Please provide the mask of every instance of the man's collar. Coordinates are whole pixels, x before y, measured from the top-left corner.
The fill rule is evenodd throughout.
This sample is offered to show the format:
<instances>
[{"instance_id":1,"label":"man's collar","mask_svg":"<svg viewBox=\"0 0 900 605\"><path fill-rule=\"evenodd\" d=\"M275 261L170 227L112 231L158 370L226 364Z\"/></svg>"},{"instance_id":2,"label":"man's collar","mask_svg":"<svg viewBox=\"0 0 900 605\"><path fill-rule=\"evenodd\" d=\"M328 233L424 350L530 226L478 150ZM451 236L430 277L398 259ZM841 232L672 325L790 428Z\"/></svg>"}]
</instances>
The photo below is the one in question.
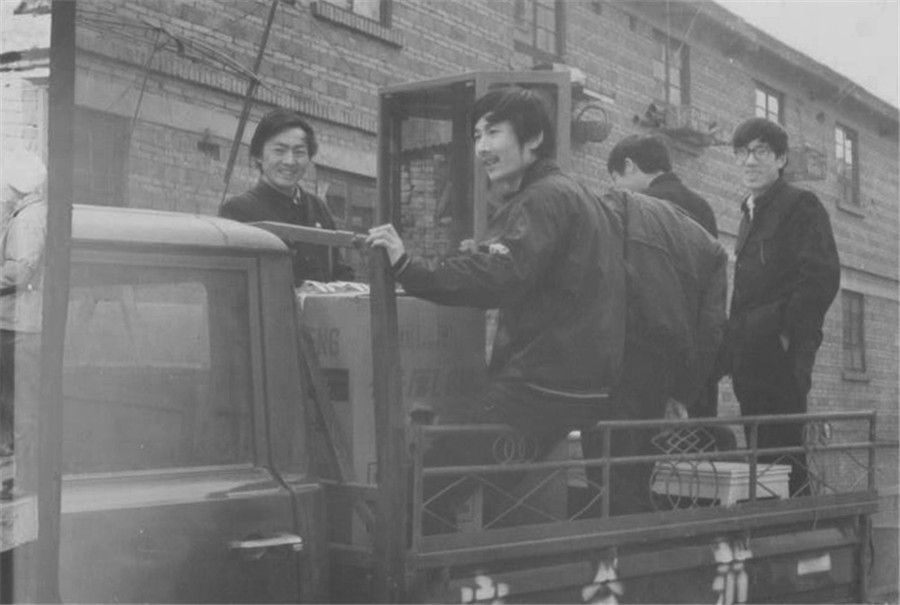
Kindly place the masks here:
<instances>
[{"instance_id":1,"label":"man's collar","mask_svg":"<svg viewBox=\"0 0 900 605\"><path fill-rule=\"evenodd\" d=\"M659 174L652 179L648 185L648 187L665 182L670 181L678 181L680 180L674 172L670 171L666 171Z\"/></svg>"},{"instance_id":2,"label":"man's collar","mask_svg":"<svg viewBox=\"0 0 900 605\"><path fill-rule=\"evenodd\" d=\"M519 187L515 192L508 193L504 197L508 199L520 192L536 181L548 175L556 172L560 172L560 168L554 158L541 158L532 163L525 171Z\"/></svg>"},{"instance_id":3,"label":"man's collar","mask_svg":"<svg viewBox=\"0 0 900 605\"><path fill-rule=\"evenodd\" d=\"M755 211L758 211L768 204L770 200L776 196L786 184L783 178L779 176L762 194L753 196L755 207ZM746 203L746 201L742 207L743 208Z\"/></svg>"},{"instance_id":4,"label":"man's collar","mask_svg":"<svg viewBox=\"0 0 900 605\"><path fill-rule=\"evenodd\" d=\"M303 189L298 185L296 185L293 194L289 194L280 189L273 186L264 179L260 178L256 186L257 191L264 192L268 195L273 195L287 203L293 203L293 200L298 196L302 195Z\"/></svg>"}]
</instances>

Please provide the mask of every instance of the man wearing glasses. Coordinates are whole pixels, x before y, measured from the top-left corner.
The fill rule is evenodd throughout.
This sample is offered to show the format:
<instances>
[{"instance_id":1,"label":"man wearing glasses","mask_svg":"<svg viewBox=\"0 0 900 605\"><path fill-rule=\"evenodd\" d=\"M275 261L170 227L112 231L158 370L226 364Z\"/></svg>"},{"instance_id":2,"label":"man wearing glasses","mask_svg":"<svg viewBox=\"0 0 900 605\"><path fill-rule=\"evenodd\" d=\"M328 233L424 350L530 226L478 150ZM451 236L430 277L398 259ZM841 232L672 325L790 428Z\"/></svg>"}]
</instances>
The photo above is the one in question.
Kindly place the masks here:
<instances>
[{"instance_id":1,"label":"man wearing glasses","mask_svg":"<svg viewBox=\"0 0 900 605\"><path fill-rule=\"evenodd\" d=\"M735 248L734 282L727 334L720 355L720 375L730 374L743 415L794 414L807 412L807 399L816 352L821 343L824 317L839 288L840 264L828 213L814 193L790 185L782 177L787 162L788 134L777 124L762 118L751 118L737 127L732 140L735 161L741 171L742 181L749 193L741 205L743 215ZM762 448L799 446L803 444L803 423L760 425L757 445ZM787 457L776 455L759 457L762 463L791 462L790 490L792 495L809 493L805 455L793 454Z\"/></svg>"}]
</instances>

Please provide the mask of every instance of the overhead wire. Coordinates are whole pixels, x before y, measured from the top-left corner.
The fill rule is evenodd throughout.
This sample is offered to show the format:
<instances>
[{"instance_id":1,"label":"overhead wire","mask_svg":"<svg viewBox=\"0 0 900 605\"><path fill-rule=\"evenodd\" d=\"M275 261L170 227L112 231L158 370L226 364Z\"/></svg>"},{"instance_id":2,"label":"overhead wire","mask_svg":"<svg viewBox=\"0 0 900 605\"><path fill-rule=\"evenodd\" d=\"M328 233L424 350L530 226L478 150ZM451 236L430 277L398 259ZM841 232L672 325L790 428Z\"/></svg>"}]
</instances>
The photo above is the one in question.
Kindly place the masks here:
<instances>
[{"instance_id":1,"label":"overhead wire","mask_svg":"<svg viewBox=\"0 0 900 605\"><path fill-rule=\"evenodd\" d=\"M255 80L257 85L275 94L284 93L263 80L238 61L223 52L204 42L174 32L160 23L154 23L142 18L137 22L111 19L108 16L90 11L79 11L78 20L83 26L106 35L111 35L138 44L151 47L151 53L161 50L169 51L182 58L196 63L222 70L247 79ZM159 45L147 37L128 32L129 29L144 33L159 32L166 35L165 41Z\"/></svg>"}]
</instances>

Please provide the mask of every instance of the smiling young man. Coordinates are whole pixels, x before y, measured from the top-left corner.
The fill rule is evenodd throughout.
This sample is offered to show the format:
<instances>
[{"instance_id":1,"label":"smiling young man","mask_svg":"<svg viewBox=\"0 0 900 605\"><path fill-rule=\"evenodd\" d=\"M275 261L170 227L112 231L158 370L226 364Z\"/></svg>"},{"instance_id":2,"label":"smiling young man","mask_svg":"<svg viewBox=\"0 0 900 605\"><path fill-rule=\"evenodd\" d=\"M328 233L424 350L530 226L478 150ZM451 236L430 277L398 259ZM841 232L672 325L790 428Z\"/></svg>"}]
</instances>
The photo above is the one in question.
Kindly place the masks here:
<instances>
[{"instance_id":1,"label":"smiling young man","mask_svg":"<svg viewBox=\"0 0 900 605\"><path fill-rule=\"evenodd\" d=\"M241 195L230 197L219 210L219 216L245 222L273 221L334 230L334 221L324 201L301 188L299 184L304 177L317 151L318 147L313 129L297 112L278 107L266 114L257 126L250 143L250 159L260 173L256 186ZM294 278L295 284L299 285L305 280L328 281L353 279L353 273L349 266L342 263L338 251L315 245L297 245L292 247Z\"/></svg>"},{"instance_id":2,"label":"smiling young man","mask_svg":"<svg viewBox=\"0 0 900 605\"><path fill-rule=\"evenodd\" d=\"M555 160L555 129L547 103L537 92L511 86L491 92L477 100L470 111L475 153L489 179L492 191L502 192L501 204L491 218L483 241L431 264L407 255L401 239L391 224L371 228L368 243L386 248L397 279L409 294L441 304L499 309L498 326L488 370L489 384L472 421L510 423L526 438L531 459L540 458L574 429L592 425L603 415L609 391L619 375L624 335L624 274L621 259L622 239L611 215L578 183L562 172ZM455 436L436 441L425 462L430 465L476 463L491 458L490 443L483 447Z\"/></svg>"},{"instance_id":3,"label":"smiling young man","mask_svg":"<svg viewBox=\"0 0 900 605\"><path fill-rule=\"evenodd\" d=\"M783 178L788 149L788 135L778 124L761 118L752 118L742 123L735 131L732 142L735 160L740 169L743 184L749 192L741 206L744 215L735 248L734 282L727 335L720 353L720 374L731 374L734 391L744 415L789 414L805 413L815 355L821 343L824 317L838 290L840 281L840 264L828 213L814 193L790 185ZM757 442L760 447L800 446L803 442L801 422L779 425L761 425ZM792 471L790 479L791 494L808 493L805 456L798 454L791 457ZM762 462L775 462L777 457L761 457Z\"/></svg>"}]
</instances>

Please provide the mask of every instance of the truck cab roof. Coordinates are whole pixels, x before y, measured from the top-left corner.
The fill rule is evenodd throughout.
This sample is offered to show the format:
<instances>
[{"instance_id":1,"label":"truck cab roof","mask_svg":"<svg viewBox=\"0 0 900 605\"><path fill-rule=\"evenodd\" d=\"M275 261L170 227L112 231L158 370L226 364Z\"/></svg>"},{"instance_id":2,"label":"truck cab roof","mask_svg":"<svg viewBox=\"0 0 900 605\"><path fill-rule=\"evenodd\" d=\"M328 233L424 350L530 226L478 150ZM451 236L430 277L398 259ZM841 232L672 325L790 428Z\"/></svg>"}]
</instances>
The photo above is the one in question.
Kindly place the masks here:
<instances>
[{"instance_id":1,"label":"truck cab roof","mask_svg":"<svg viewBox=\"0 0 900 605\"><path fill-rule=\"evenodd\" d=\"M164 246L168 248L176 246L214 250L219 249L241 249L259 252L284 252L288 249L278 237L262 229L231 220L208 215L192 214L144 209L74 204L72 215L72 240L74 245L88 247L96 244L138 246Z\"/></svg>"}]
</instances>

